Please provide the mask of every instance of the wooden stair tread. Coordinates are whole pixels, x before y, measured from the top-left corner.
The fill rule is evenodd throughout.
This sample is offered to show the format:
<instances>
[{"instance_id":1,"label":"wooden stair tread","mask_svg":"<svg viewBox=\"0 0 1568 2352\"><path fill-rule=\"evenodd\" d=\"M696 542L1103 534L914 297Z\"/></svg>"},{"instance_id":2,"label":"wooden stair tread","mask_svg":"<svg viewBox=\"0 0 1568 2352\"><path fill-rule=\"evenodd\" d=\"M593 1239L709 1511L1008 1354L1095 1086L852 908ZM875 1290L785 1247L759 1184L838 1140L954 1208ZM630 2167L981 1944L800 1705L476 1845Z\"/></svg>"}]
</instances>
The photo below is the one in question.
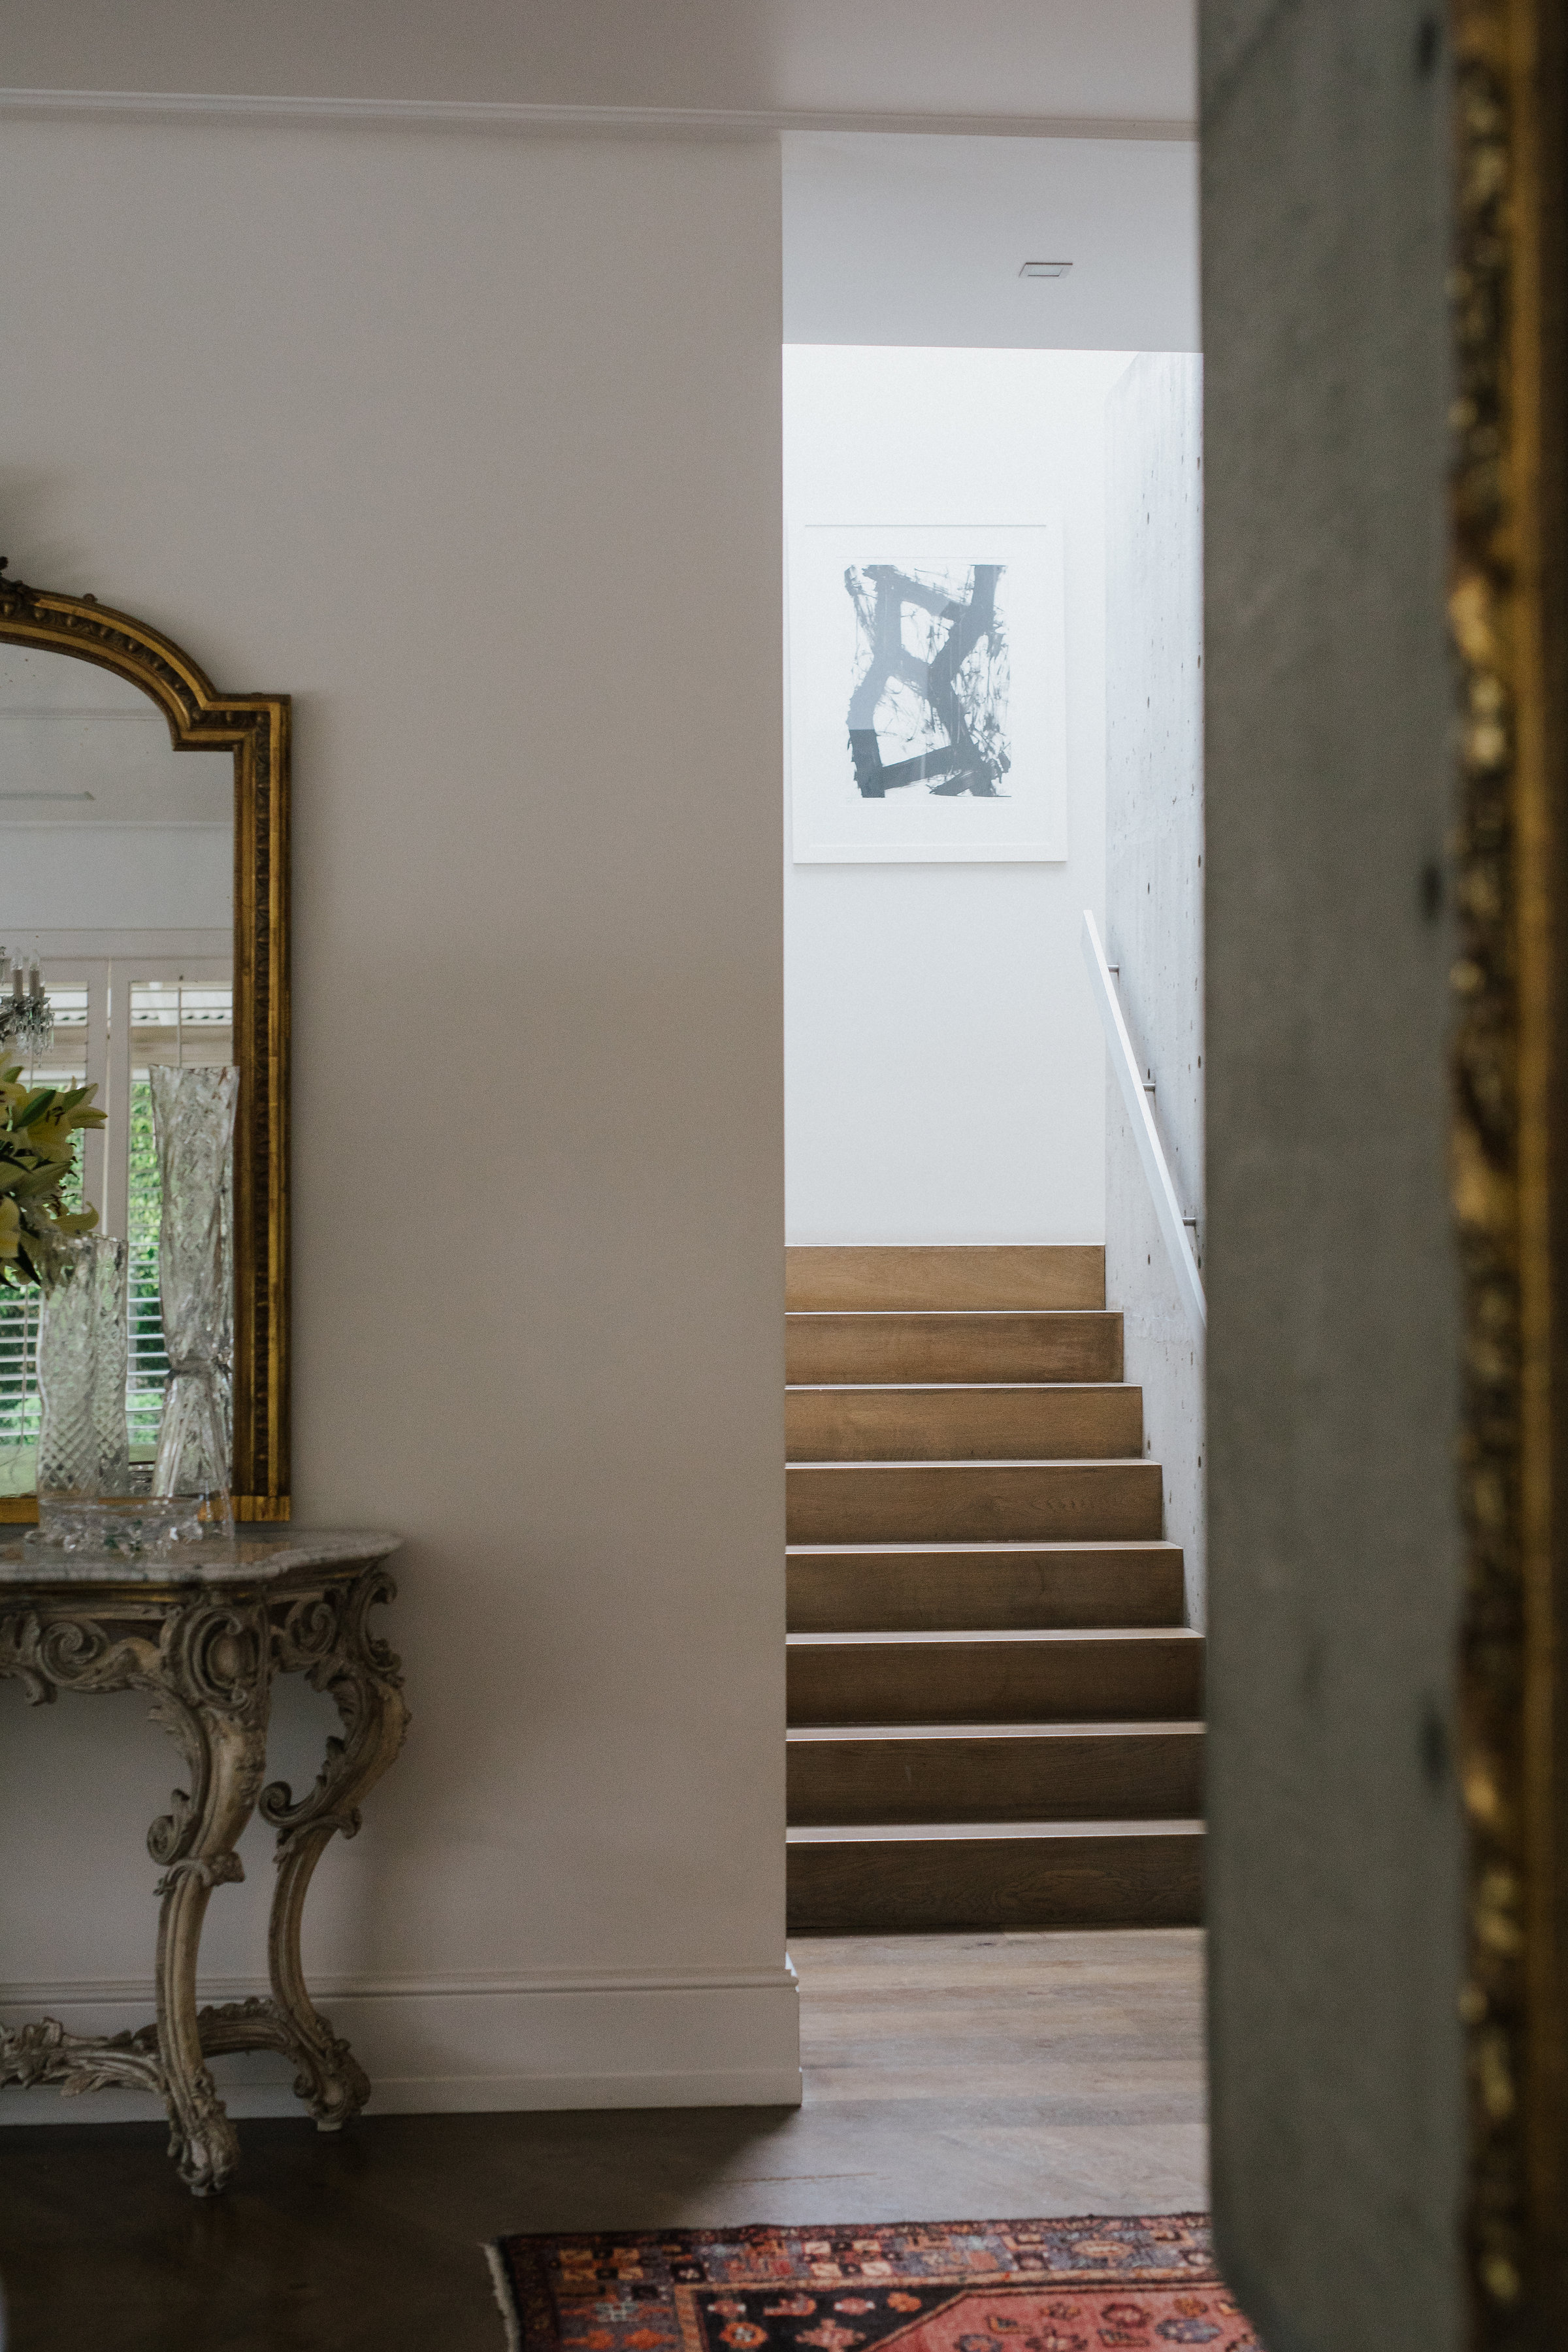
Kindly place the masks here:
<instances>
[{"instance_id":1,"label":"wooden stair tread","mask_svg":"<svg viewBox=\"0 0 1568 2352\"><path fill-rule=\"evenodd\" d=\"M941 1543L795 1544L786 1547L786 1619L790 1631L940 1630L948 1628L1180 1626L1184 1618L1184 1564L1182 1548L1161 1540L974 1540Z\"/></svg>"},{"instance_id":2,"label":"wooden stair tread","mask_svg":"<svg viewBox=\"0 0 1568 2352\"><path fill-rule=\"evenodd\" d=\"M1205 1640L1187 1627L994 1629L972 1636L951 1632L793 1634L786 1638L786 1717L795 1725L1065 1722L1197 1720L1203 1712Z\"/></svg>"},{"instance_id":3,"label":"wooden stair tread","mask_svg":"<svg viewBox=\"0 0 1568 2352\"><path fill-rule=\"evenodd\" d=\"M786 1558L817 1558L841 1555L867 1559L912 1557L938 1559L972 1554L990 1556L1039 1555L1050 1558L1068 1558L1080 1553L1110 1554L1125 1553L1182 1557L1182 1547L1162 1538L1083 1538L956 1539L937 1541L900 1540L858 1542L786 1543Z\"/></svg>"},{"instance_id":4,"label":"wooden stair tread","mask_svg":"<svg viewBox=\"0 0 1568 2352\"><path fill-rule=\"evenodd\" d=\"M1201 1818L1076 1821L848 1824L792 1826L786 1830L786 1844L803 1845L930 1843L942 1844L971 1842L1015 1841L1045 1843L1093 1838L1116 1839L1202 1838L1205 1825Z\"/></svg>"},{"instance_id":5,"label":"wooden stair tread","mask_svg":"<svg viewBox=\"0 0 1568 2352\"><path fill-rule=\"evenodd\" d=\"M861 1475L879 1471L901 1474L954 1469L971 1472L992 1470L1009 1473L1051 1469L1076 1472L1096 1469L1142 1469L1158 1471L1159 1467L1142 1455L1110 1454L1088 1458L1070 1456L949 1456L923 1458L915 1462L895 1457L847 1461L803 1459L787 1464L787 1471L833 1471Z\"/></svg>"},{"instance_id":6,"label":"wooden stair tread","mask_svg":"<svg viewBox=\"0 0 1568 2352\"><path fill-rule=\"evenodd\" d=\"M813 1632L785 1633L786 1648L864 1648L1004 1645L1082 1643L1203 1643L1205 1635L1186 1626L1155 1627L944 1629L941 1630Z\"/></svg>"},{"instance_id":7,"label":"wooden stair tread","mask_svg":"<svg viewBox=\"0 0 1568 2352\"><path fill-rule=\"evenodd\" d=\"M1143 1438L1142 1387L1120 1382L984 1382L794 1383L785 1389L786 1457L790 1464L956 1461L1125 1460L1141 1458Z\"/></svg>"},{"instance_id":8,"label":"wooden stair tread","mask_svg":"<svg viewBox=\"0 0 1568 2352\"><path fill-rule=\"evenodd\" d=\"M991 1307L1104 1307L1104 1245L791 1245L785 1252L786 1308Z\"/></svg>"},{"instance_id":9,"label":"wooden stair tread","mask_svg":"<svg viewBox=\"0 0 1568 2352\"><path fill-rule=\"evenodd\" d=\"M931 1825L895 1822L793 1828L785 1833L790 1932L886 1933L1022 1928L1197 1927L1202 1921L1205 1838L1201 1819L1180 1817L1043 1822L957 1822Z\"/></svg>"},{"instance_id":10,"label":"wooden stair tread","mask_svg":"<svg viewBox=\"0 0 1568 2352\"><path fill-rule=\"evenodd\" d=\"M786 1394L824 1394L837 1398L861 1393L882 1394L953 1394L1023 1392L1032 1394L1085 1393L1097 1396L1135 1390L1138 1384L1121 1381L1042 1381L1012 1380L986 1381L947 1380L915 1381L906 1380L879 1381L859 1380L851 1381L805 1381L786 1383Z\"/></svg>"},{"instance_id":11,"label":"wooden stair tread","mask_svg":"<svg viewBox=\"0 0 1568 2352\"><path fill-rule=\"evenodd\" d=\"M1024 1718L910 1724L821 1725L793 1727L786 1738L787 1822L791 1826L939 1825L981 1822L1022 1823L1191 1819L1202 1812L1205 1742L1202 1722L1157 1717L1137 1721L1108 1717L1066 1722Z\"/></svg>"},{"instance_id":12,"label":"wooden stair tread","mask_svg":"<svg viewBox=\"0 0 1568 2352\"><path fill-rule=\"evenodd\" d=\"M785 1378L792 1383L1037 1381L1120 1382L1124 1370L1124 1319L1120 1313L1099 1309L807 1310L785 1315Z\"/></svg>"},{"instance_id":13,"label":"wooden stair tread","mask_svg":"<svg viewBox=\"0 0 1568 2352\"><path fill-rule=\"evenodd\" d=\"M1031 1721L1016 1723L957 1722L917 1726L860 1724L790 1726L786 1731L786 1743L840 1741L892 1742L961 1740L1052 1740L1169 1738L1173 1737L1204 1738L1205 1727L1201 1718L1171 1720L1096 1720L1071 1722Z\"/></svg>"},{"instance_id":14,"label":"wooden stair tread","mask_svg":"<svg viewBox=\"0 0 1568 2352\"><path fill-rule=\"evenodd\" d=\"M1044 1457L1031 1454L1000 1460L990 1454L966 1459L803 1461L786 1465L786 1541L817 1543L1094 1538L1133 1541L1163 1536L1163 1475L1160 1465L1137 1456Z\"/></svg>"},{"instance_id":15,"label":"wooden stair tread","mask_svg":"<svg viewBox=\"0 0 1568 2352\"><path fill-rule=\"evenodd\" d=\"M868 1308L808 1307L786 1307L786 1324L827 1320L850 1323L909 1322L913 1320L959 1324L1009 1322L1053 1324L1065 1322L1106 1323L1121 1320L1121 1310L1100 1307L880 1307Z\"/></svg>"}]
</instances>

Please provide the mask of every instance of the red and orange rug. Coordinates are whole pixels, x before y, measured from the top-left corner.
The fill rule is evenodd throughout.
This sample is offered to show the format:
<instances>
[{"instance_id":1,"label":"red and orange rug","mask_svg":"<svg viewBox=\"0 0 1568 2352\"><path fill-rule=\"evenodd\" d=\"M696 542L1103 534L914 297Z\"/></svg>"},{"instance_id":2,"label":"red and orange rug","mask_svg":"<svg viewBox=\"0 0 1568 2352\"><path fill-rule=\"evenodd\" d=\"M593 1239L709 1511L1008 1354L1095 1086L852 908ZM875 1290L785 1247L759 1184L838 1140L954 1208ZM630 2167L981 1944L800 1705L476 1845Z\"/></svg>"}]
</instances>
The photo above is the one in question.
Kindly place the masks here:
<instances>
[{"instance_id":1,"label":"red and orange rug","mask_svg":"<svg viewBox=\"0 0 1568 2352\"><path fill-rule=\"evenodd\" d=\"M766 2227L503 2239L489 2250L499 2296L515 2352L1168 2352L1187 2345L1224 2352L1258 2352L1257 2338L1214 2268L1206 2216L1189 2215L790 2229Z\"/></svg>"}]
</instances>

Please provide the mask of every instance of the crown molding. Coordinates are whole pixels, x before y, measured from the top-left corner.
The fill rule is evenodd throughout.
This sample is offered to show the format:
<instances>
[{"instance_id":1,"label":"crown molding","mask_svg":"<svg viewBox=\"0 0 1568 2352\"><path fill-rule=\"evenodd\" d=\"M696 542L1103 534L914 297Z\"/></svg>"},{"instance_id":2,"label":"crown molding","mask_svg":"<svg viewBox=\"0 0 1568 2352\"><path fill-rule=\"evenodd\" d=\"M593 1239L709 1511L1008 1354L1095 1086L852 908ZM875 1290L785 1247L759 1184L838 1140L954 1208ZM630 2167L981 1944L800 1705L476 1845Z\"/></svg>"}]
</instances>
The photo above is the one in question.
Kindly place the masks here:
<instances>
[{"instance_id":1,"label":"crown molding","mask_svg":"<svg viewBox=\"0 0 1568 2352\"><path fill-rule=\"evenodd\" d=\"M1197 138L1197 122L1184 120L809 110L737 110L554 105L438 100L400 100L0 89L0 116L219 121L229 120L344 125L434 127L507 132L729 139L769 136L793 131L1045 139L1114 142L1191 142Z\"/></svg>"}]
</instances>

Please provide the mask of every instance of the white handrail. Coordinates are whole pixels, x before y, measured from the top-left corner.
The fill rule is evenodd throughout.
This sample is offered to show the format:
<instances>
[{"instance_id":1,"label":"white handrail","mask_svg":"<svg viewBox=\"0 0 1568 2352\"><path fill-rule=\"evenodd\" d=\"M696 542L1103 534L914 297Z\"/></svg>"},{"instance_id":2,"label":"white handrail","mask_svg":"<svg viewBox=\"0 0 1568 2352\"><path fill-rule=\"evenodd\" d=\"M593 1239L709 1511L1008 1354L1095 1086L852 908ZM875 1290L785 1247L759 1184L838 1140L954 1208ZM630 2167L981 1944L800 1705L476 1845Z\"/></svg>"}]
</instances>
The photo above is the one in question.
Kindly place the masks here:
<instances>
[{"instance_id":1,"label":"white handrail","mask_svg":"<svg viewBox=\"0 0 1568 2352\"><path fill-rule=\"evenodd\" d=\"M1206 1339L1206 1303L1203 1285L1140 1070L1092 912L1084 910L1082 948L1105 1030L1112 1067L1116 1074L1152 1200L1157 1221L1184 1309L1201 1344Z\"/></svg>"}]
</instances>

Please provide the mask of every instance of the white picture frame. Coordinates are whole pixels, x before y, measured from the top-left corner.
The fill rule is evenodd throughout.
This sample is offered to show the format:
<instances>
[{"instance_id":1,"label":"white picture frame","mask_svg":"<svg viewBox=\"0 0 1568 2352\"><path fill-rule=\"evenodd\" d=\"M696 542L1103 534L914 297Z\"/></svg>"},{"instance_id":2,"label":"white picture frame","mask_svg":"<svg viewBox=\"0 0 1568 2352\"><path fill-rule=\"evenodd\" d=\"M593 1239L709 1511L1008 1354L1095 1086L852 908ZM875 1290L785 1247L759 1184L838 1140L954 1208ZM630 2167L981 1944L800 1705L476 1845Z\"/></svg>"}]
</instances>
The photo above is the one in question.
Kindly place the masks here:
<instances>
[{"instance_id":1,"label":"white picture frame","mask_svg":"<svg viewBox=\"0 0 1568 2352\"><path fill-rule=\"evenodd\" d=\"M788 543L789 756L793 856L796 863L1063 862L1067 856L1066 642L1062 542L1059 522L1001 525L857 525L804 520L792 524Z\"/></svg>"}]
</instances>

